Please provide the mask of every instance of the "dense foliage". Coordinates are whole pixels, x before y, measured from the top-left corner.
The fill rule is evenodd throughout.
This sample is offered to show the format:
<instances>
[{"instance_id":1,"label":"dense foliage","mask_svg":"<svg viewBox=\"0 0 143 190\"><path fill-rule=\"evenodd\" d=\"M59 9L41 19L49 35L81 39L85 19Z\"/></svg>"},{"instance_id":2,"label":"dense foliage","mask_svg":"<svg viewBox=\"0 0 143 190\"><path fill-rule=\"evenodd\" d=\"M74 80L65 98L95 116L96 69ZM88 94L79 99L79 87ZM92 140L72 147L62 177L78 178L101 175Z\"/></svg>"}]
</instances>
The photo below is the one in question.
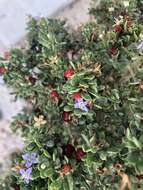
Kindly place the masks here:
<instances>
[{"instance_id":1,"label":"dense foliage","mask_svg":"<svg viewBox=\"0 0 143 190\"><path fill-rule=\"evenodd\" d=\"M13 165L11 174L2 185L2 188L7 190L10 186L17 190L97 190L134 189L143 189L143 66L143 29L142 22L143 0L117 1L115 4L113 0L102 0L98 8L92 8L90 12L95 15L96 21L95 20L83 26L77 31L73 33L68 32L63 21L46 19L42 18L38 21L31 17L28 26L28 47L24 50L15 49L1 61L0 72L9 86L13 87L16 97L24 98L30 106L15 118L12 124L12 130L22 130L25 141L25 148L23 153L13 155Z\"/></svg>"}]
</instances>

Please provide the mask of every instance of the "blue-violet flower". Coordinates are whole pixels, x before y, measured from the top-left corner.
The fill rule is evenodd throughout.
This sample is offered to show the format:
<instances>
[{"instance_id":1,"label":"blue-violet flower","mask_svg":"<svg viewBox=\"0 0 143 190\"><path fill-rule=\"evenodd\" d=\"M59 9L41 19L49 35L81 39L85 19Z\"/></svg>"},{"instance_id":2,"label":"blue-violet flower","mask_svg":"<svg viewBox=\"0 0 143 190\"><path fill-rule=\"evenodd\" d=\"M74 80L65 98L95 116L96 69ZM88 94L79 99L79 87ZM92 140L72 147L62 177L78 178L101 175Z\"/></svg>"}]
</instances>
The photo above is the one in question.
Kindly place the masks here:
<instances>
[{"instance_id":1,"label":"blue-violet flower","mask_svg":"<svg viewBox=\"0 0 143 190\"><path fill-rule=\"evenodd\" d=\"M29 168L27 169L20 169L20 173L22 177L22 178L24 181L24 182L28 184L30 181L31 179L32 181L32 175L31 177L32 169L33 168Z\"/></svg>"},{"instance_id":2,"label":"blue-violet flower","mask_svg":"<svg viewBox=\"0 0 143 190\"><path fill-rule=\"evenodd\" d=\"M83 100L84 99L80 99L78 100L77 100L75 104L75 108L81 109L82 111L87 112L88 112L88 110L87 106L88 102Z\"/></svg>"},{"instance_id":3,"label":"blue-violet flower","mask_svg":"<svg viewBox=\"0 0 143 190\"><path fill-rule=\"evenodd\" d=\"M137 49L143 50L143 40L137 47Z\"/></svg>"},{"instance_id":4,"label":"blue-violet flower","mask_svg":"<svg viewBox=\"0 0 143 190\"><path fill-rule=\"evenodd\" d=\"M22 155L22 157L26 162L25 166L28 168L32 166L32 164L35 164L39 162L37 155L37 153L24 153L26 154Z\"/></svg>"}]
</instances>

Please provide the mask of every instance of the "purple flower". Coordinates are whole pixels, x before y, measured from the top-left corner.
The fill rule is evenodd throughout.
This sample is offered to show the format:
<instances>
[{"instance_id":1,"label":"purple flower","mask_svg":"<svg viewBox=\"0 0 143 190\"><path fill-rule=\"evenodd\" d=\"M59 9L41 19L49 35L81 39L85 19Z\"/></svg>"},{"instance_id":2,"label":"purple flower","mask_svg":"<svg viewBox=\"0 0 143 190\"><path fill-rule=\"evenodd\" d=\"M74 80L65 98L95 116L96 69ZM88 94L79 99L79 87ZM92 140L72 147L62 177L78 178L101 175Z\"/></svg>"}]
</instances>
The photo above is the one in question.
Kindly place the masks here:
<instances>
[{"instance_id":1,"label":"purple flower","mask_svg":"<svg viewBox=\"0 0 143 190\"><path fill-rule=\"evenodd\" d=\"M31 167L33 163L34 164L35 164L39 162L38 160L37 153L24 153L26 154L22 155L22 157L26 162L26 164L25 164L27 168Z\"/></svg>"},{"instance_id":2,"label":"purple flower","mask_svg":"<svg viewBox=\"0 0 143 190\"><path fill-rule=\"evenodd\" d=\"M22 177L22 178L24 181L24 182L28 184L30 181L31 179L32 181L32 175L31 177L32 169L33 168L29 168L27 169L20 169L20 173Z\"/></svg>"},{"instance_id":3,"label":"purple flower","mask_svg":"<svg viewBox=\"0 0 143 190\"><path fill-rule=\"evenodd\" d=\"M82 111L87 112L88 112L88 110L87 106L88 102L83 100L84 99L80 99L78 100L77 100L75 104L75 108L81 109Z\"/></svg>"},{"instance_id":4,"label":"purple flower","mask_svg":"<svg viewBox=\"0 0 143 190\"><path fill-rule=\"evenodd\" d=\"M137 49L139 49L143 50L143 40L137 47Z\"/></svg>"}]
</instances>

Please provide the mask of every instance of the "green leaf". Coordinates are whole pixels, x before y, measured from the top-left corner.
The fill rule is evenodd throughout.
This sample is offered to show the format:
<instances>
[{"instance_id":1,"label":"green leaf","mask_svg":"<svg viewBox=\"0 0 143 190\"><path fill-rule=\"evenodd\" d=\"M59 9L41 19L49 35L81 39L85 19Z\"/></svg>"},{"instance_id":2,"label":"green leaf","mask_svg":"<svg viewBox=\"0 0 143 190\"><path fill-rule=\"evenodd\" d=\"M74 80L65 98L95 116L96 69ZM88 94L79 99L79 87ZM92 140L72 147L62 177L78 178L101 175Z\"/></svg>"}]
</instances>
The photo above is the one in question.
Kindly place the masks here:
<instances>
[{"instance_id":1,"label":"green leaf","mask_svg":"<svg viewBox=\"0 0 143 190\"><path fill-rule=\"evenodd\" d=\"M134 102L138 102L139 100L135 98L128 98L129 101Z\"/></svg>"},{"instance_id":2,"label":"green leaf","mask_svg":"<svg viewBox=\"0 0 143 190\"><path fill-rule=\"evenodd\" d=\"M92 93L93 93L97 94L98 92L98 87L96 82L95 80L94 84L90 85L90 86Z\"/></svg>"},{"instance_id":3,"label":"green leaf","mask_svg":"<svg viewBox=\"0 0 143 190\"><path fill-rule=\"evenodd\" d=\"M69 94L72 94L76 92L80 92L78 91L81 90L76 87L70 86L66 86L65 89Z\"/></svg>"},{"instance_id":4,"label":"green leaf","mask_svg":"<svg viewBox=\"0 0 143 190\"><path fill-rule=\"evenodd\" d=\"M32 177L34 181L35 180L40 177L40 172L39 171L35 171L32 173Z\"/></svg>"},{"instance_id":5,"label":"green leaf","mask_svg":"<svg viewBox=\"0 0 143 190\"><path fill-rule=\"evenodd\" d=\"M78 78L79 77L84 76L87 72L88 71L81 71L76 74Z\"/></svg>"},{"instance_id":6,"label":"green leaf","mask_svg":"<svg viewBox=\"0 0 143 190\"><path fill-rule=\"evenodd\" d=\"M130 149L136 149L136 144L135 146L134 142L130 141L125 141L125 147L126 147Z\"/></svg>"},{"instance_id":7,"label":"green leaf","mask_svg":"<svg viewBox=\"0 0 143 190\"><path fill-rule=\"evenodd\" d=\"M27 151L31 151L36 147L35 143L30 143L26 148Z\"/></svg>"},{"instance_id":8,"label":"green leaf","mask_svg":"<svg viewBox=\"0 0 143 190\"><path fill-rule=\"evenodd\" d=\"M68 112L73 110L73 107L68 105L67 104L64 108L64 111Z\"/></svg>"},{"instance_id":9,"label":"green leaf","mask_svg":"<svg viewBox=\"0 0 143 190\"><path fill-rule=\"evenodd\" d=\"M46 150L44 150L44 154L47 158L51 158L51 157L48 151Z\"/></svg>"},{"instance_id":10,"label":"green leaf","mask_svg":"<svg viewBox=\"0 0 143 190\"><path fill-rule=\"evenodd\" d=\"M141 174L143 171L143 159L138 161L136 158L136 166L137 168L140 172Z\"/></svg>"},{"instance_id":11,"label":"green leaf","mask_svg":"<svg viewBox=\"0 0 143 190\"><path fill-rule=\"evenodd\" d=\"M52 179L53 174L54 172L53 168L46 168L45 170L41 170L40 173L41 178L47 178L47 177L51 179Z\"/></svg>"},{"instance_id":12,"label":"green leaf","mask_svg":"<svg viewBox=\"0 0 143 190\"><path fill-rule=\"evenodd\" d=\"M79 109L75 109L74 111L74 115L79 116L81 116L83 113L83 111Z\"/></svg>"},{"instance_id":13,"label":"green leaf","mask_svg":"<svg viewBox=\"0 0 143 190\"><path fill-rule=\"evenodd\" d=\"M88 153L85 158L82 159L86 162L87 167L91 167L92 166L95 159L93 156L93 154L89 153Z\"/></svg>"},{"instance_id":14,"label":"green leaf","mask_svg":"<svg viewBox=\"0 0 143 190\"><path fill-rule=\"evenodd\" d=\"M126 135L126 136L128 140L132 140L132 138L131 133L129 128L127 128Z\"/></svg>"},{"instance_id":15,"label":"green leaf","mask_svg":"<svg viewBox=\"0 0 143 190\"><path fill-rule=\"evenodd\" d=\"M89 85L85 82L81 81L79 84L79 87L85 88L85 89L89 88Z\"/></svg>"},{"instance_id":16,"label":"green leaf","mask_svg":"<svg viewBox=\"0 0 143 190\"><path fill-rule=\"evenodd\" d=\"M74 184L73 177L71 175L67 175L67 180L69 188L69 190L74 190Z\"/></svg>"},{"instance_id":17,"label":"green leaf","mask_svg":"<svg viewBox=\"0 0 143 190\"><path fill-rule=\"evenodd\" d=\"M126 161L130 164L136 165L137 157L136 153L132 152L133 153L129 153L126 159Z\"/></svg>"},{"instance_id":18,"label":"green leaf","mask_svg":"<svg viewBox=\"0 0 143 190\"><path fill-rule=\"evenodd\" d=\"M89 141L87 136L83 134L81 134L82 137L86 143L89 148L91 146L90 141Z\"/></svg>"},{"instance_id":19,"label":"green leaf","mask_svg":"<svg viewBox=\"0 0 143 190\"><path fill-rule=\"evenodd\" d=\"M136 146L137 147L140 149L142 148L142 146L140 142L138 141L136 137L132 137L132 140Z\"/></svg>"},{"instance_id":20,"label":"green leaf","mask_svg":"<svg viewBox=\"0 0 143 190\"><path fill-rule=\"evenodd\" d=\"M58 179L54 181L50 184L49 185L49 190L61 190L62 180L60 177L59 179Z\"/></svg>"},{"instance_id":21,"label":"green leaf","mask_svg":"<svg viewBox=\"0 0 143 190\"><path fill-rule=\"evenodd\" d=\"M92 101L92 99L89 94L85 93L82 93L81 95L84 100L88 101Z\"/></svg>"},{"instance_id":22,"label":"green leaf","mask_svg":"<svg viewBox=\"0 0 143 190\"><path fill-rule=\"evenodd\" d=\"M100 151L99 155L101 159L102 160L106 160L107 157L107 153L103 151Z\"/></svg>"},{"instance_id":23,"label":"green leaf","mask_svg":"<svg viewBox=\"0 0 143 190\"><path fill-rule=\"evenodd\" d=\"M95 154L96 153L98 149L95 147L93 148L86 149L85 148L86 152L90 152Z\"/></svg>"},{"instance_id":24,"label":"green leaf","mask_svg":"<svg viewBox=\"0 0 143 190\"><path fill-rule=\"evenodd\" d=\"M90 81L94 79L95 77L95 75L87 75L89 76L85 76L84 79L88 81Z\"/></svg>"},{"instance_id":25,"label":"green leaf","mask_svg":"<svg viewBox=\"0 0 143 190\"><path fill-rule=\"evenodd\" d=\"M72 86L77 86L80 80L80 79L76 74L71 78L70 83Z\"/></svg>"},{"instance_id":26,"label":"green leaf","mask_svg":"<svg viewBox=\"0 0 143 190\"><path fill-rule=\"evenodd\" d=\"M115 155L119 153L120 149L119 147L111 147L113 148L109 148L108 151L109 156L111 156Z\"/></svg>"},{"instance_id":27,"label":"green leaf","mask_svg":"<svg viewBox=\"0 0 143 190\"><path fill-rule=\"evenodd\" d=\"M42 148L42 146L38 139L39 138L33 137L34 139L34 141L39 148Z\"/></svg>"},{"instance_id":28,"label":"green leaf","mask_svg":"<svg viewBox=\"0 0 143 190\"><path fill-rule=\"evenodd\" d=\"M63 185L63 190L69 190L69 188L68 183L66 178L64 178Z\"/></svg>"}]
</instances>

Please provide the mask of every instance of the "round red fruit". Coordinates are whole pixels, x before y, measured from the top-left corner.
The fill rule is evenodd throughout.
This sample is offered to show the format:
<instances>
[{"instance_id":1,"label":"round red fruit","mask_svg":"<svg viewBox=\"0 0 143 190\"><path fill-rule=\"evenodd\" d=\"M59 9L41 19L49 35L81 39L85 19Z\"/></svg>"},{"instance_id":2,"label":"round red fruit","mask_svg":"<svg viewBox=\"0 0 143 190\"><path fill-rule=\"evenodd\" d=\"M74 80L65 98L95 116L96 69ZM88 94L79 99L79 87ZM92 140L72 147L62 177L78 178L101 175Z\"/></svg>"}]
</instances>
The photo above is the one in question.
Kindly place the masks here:
<instances>
[{"instance_id":1,"label":"round red fruit","mask_svg":"<svg viewBox=\"0 0 143 190\"><path fill-rule=\"evenodd\" d=\"M83 151L82 148L78 148L76 151L76 155L75 153L76 157L77 162L78 161L82 161L81 160L86 154L87 153Z\"/></svg>"},{"instance_id":2,"label":"round red fruit","mask_svg":"<svg viewBox=\"0 0 143 190\"><path fill-rule=\"evenodd\" d=\"M118 49L114 47L112 47L108 49L108 51L109 55L113 56L117 55L118 51Z\"/></svg>"},{"instance_id":3,"label":"round red fruit","mask_svg":"<svg viewBox=\"0 0 143 190\"><path fill-rule=\"evenodd\" d=\"M114 32L119 33L123 32L122 31L122 27L120 25L116 25L114 28Z\"/></svg>"},{"instance_id":4,"label":"round red fruit","mask_svg":"<svg viewBox=\"0 0 143 190\"><path fill-rule=\"evenodd\" d=\"M66 70L64 73L64 77L68 79L72 77L74 74L74 70L70 68L71 69Z\"/></svg>"},{"instance_id":5,"label":"round red fruit","mask_svg":"<svg viewBox=\"0 0 143 190\"><path fill-rule=\"evenodd\" d=\"M59 95L57 91L53 90L50 94L51 97L54 98L59 98Z\"/></svg>"},{"instance_id":6,"label":"round red fruit","mask_svg":"<svg viewBox=\"0 0 143 190\"><path fill-rule=\"evenodd\" d=\"M0 67L0 74L3 74L7 72L7 69L4 67Z\"/></svg>"},{"instance_id":7,"label":"round red fruit","mask_svg":"<svg viewBox=\"0 0 143 190\"><path fill-rule=\"evenodd\" d=\"M62 177L67 174L71 172L72 168L71 164L64 164L62 168L61 169L60 174Z\"/></svg>"},{"instance_id":8,"label":"round red fruit","mask_svg":"<svg viewBox=\"0 0 143 190\"><path fill-rule=\"evenodd\" d=\"M64 155L69 158L73 157L73 156L75 152L75 148L70 144L66 144L68 145L65 145L62 147L63 151L63 155Z\"/></svg>"},{"instance_id":9,"label":"round red fruit","mask_svg":"<svg viewBox=\"0 0 143 190\"><path fill-rule=\"evenodd\" d=\"M73 98L76 100L78 100L82 98L80 93L78 92L77 92L73 94Z\"/></svg>"},{"instance_id":10,"label":"round red fruit","mask_svg":"<svg viewBox=\"0 0 143 190\"><path fill-rule=\"evenodd\" d=\"M70 113L71 112L68 112L64 111L63 114L63 119L65 122L69 122L71 120Z\"/></svg>"},{"instance_id":11,"label":"round red fruit","mask_svg":"<svg viewBox=\"0 0 143 190\"><path fill-rule=\"evenodd\" d=\"M143 175L136 175L136 177L139 181L142 180L143 180Z\"/></svg>"},{"instance_id":12,"label":"round red fruit","mask_svg":"<svg viewBox=\"0 0 143 190\"><path fill-rule=\"evenodd\" d=\"M34 76L29 76L28 79L31 83L35 83L36 82L36 78L32 77Z\"/></svg>"}]
</instances>

